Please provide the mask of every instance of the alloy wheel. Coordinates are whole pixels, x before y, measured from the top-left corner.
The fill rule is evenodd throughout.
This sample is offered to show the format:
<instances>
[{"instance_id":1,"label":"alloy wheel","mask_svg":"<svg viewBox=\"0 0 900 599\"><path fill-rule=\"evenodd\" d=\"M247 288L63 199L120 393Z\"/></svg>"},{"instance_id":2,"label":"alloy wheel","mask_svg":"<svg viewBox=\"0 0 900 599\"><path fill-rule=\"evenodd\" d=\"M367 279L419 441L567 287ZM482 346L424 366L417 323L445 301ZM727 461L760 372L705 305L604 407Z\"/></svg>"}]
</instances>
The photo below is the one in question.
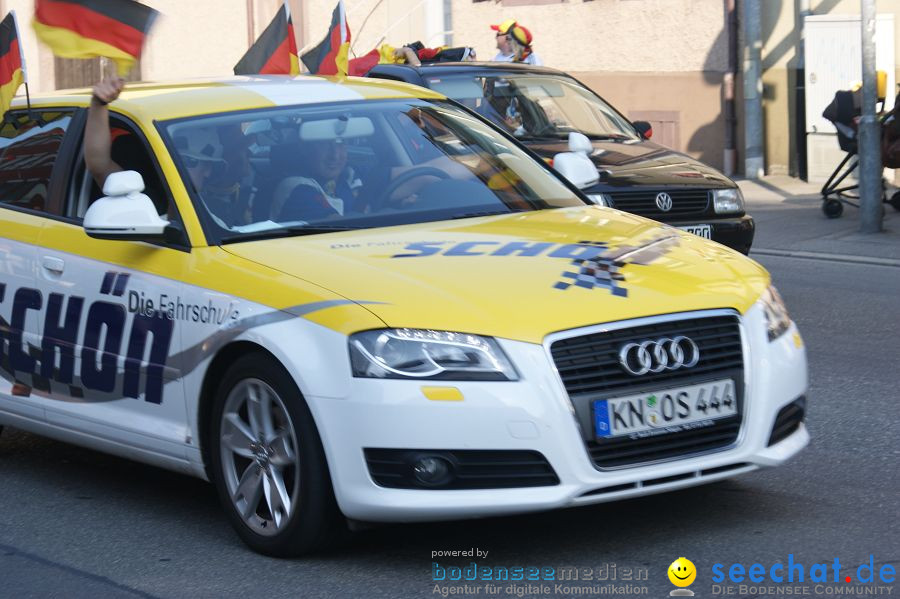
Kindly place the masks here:
<instances>
[{"instance_id":1,"label":"alloy wheel","mask_svg":"<svg viewBox=\"0 0 900 599\"><path fill-rule=\"evenodd\" d=\"M227 396L222 416L220 434L221 461L226 487L234 508L244 522L253 532L266 536L278 534L286 527L296 509L300 493L300 464L297 437L292 421L282 399L271 386L259 379L250 378L239 381Z\"/></svg>"}]
</instances>

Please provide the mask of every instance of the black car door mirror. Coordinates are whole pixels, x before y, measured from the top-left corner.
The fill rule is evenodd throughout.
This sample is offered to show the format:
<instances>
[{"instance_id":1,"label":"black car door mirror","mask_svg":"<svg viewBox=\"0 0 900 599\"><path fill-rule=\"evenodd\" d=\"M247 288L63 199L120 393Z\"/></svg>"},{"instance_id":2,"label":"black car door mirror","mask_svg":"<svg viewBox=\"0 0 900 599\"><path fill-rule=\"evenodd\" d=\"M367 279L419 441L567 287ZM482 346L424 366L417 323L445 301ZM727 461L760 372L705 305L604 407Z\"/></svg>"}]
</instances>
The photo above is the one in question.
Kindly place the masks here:
<instances>
[{"instance_id":1,"label":"black car door mirror","mask_svg":"<svg viewBox=\"0 0 900 599\"><path fill-rule=\"evenodd\" d=\"M649 122L645 121L634 121L632 124L633 126L641 136L643 139L648 140L652 137L652 126Z\"/></svg>"}]
</instances>

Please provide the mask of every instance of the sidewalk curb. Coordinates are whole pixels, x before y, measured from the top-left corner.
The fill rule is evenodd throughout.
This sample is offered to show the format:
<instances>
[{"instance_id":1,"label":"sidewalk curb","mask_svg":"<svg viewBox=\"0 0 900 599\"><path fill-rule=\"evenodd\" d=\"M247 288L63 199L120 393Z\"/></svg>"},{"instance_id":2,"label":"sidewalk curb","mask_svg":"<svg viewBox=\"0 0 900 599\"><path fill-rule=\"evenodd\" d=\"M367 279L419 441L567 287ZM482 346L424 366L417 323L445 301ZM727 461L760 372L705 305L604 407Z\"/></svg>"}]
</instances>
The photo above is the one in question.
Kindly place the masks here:
<instances>
[{"instance_id":1,"label":"sidewalk curb","mask_svg":"<svg viewBox=\"0 0 900 599\"><path fill-rule=\"evenodd\" d=\"M837 254L819 253L801 251L751 248L750 257L754 255L794 258L847 263L900 268L900 260L892 259Z\"/></svg>"}]
</instances>

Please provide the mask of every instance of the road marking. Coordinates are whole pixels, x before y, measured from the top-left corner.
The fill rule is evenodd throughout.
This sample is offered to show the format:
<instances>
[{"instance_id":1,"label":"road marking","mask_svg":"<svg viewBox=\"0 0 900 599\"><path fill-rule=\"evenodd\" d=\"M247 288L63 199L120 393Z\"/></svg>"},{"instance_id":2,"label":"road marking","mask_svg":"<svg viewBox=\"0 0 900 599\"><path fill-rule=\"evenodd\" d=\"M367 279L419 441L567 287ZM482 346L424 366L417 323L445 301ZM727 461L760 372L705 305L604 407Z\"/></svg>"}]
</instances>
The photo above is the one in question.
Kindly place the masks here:
<instances>
[{"instance_id":1,"label":"road marking","mask_svg":"<svg viewBox=\"0 0 900 599\"><path fill-rule=\"evenodd\" d=\"M837 254L807 252L803 251L796 251L752 248L751 251L751 257L755 255L805 259L832 262L839 262L870 265L900 268L900 260L894 259Z\"/></svg>"}]
</instances>

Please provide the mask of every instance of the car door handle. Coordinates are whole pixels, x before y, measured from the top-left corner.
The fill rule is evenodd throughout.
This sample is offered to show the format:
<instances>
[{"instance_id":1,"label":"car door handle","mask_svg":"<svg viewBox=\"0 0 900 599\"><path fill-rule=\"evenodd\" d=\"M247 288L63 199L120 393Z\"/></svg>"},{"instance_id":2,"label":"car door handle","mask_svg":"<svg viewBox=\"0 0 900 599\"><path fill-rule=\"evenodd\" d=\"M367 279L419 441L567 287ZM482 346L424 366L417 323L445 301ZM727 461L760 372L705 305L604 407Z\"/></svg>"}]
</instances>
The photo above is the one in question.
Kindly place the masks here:
<instances>
[{"instance_id":1,"label":"car door handle","mask_svg":"<svg viewBox=\"0 0 900 599\"><path fill-rule=\"evenodd\" d=\"M56 257L44 256L42 260L42 264L43 268L49 271L57 274L61 274L64 270L65 266L65 262L61 259Z\"/></svg>"}]
</instances>

